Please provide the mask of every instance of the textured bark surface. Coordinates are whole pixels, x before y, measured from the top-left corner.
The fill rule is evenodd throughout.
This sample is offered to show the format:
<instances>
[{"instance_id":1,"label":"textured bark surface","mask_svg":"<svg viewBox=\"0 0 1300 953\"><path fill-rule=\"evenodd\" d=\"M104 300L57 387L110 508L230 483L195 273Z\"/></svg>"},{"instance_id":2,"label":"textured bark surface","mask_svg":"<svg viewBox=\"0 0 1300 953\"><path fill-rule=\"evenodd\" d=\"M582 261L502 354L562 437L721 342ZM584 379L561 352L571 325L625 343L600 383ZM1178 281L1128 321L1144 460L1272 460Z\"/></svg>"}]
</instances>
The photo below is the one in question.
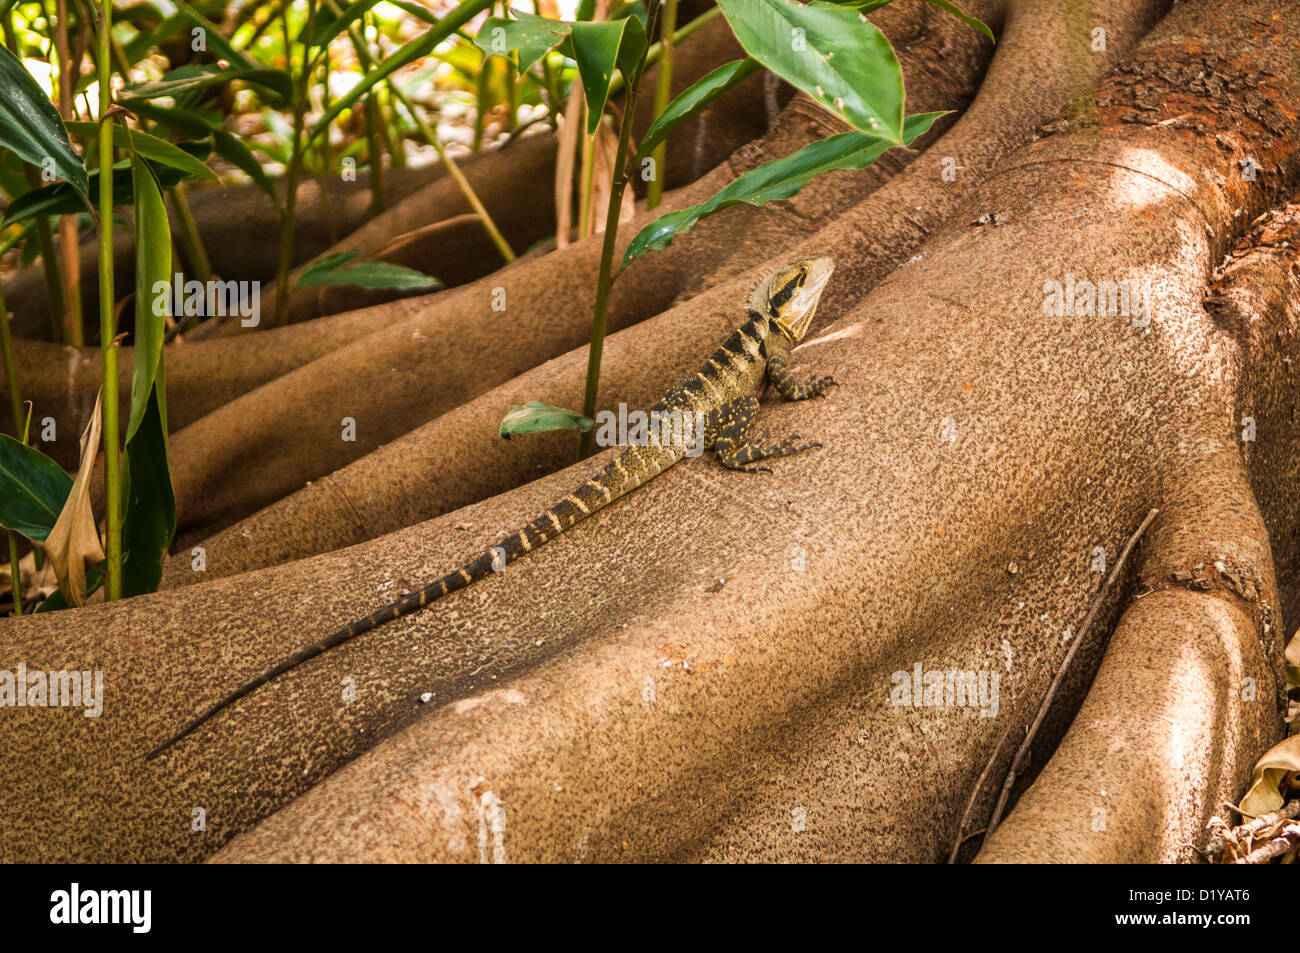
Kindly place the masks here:
<instances>
[{"instance_id":1,"label":"textured bark surface","mask_svg":"<svg viewBox=\"0 0 1300 953\"><path fill-rule=\"evenodd\" d=\"M299 491L205 541L208 571L222 576L356 543L496 494L572 461L572 440L559 435L508 444L496 436L501 417L512 407L537 399L559 406L580 406L586 354L585 346L528 370L442 414L332 474L323 475ZM788 244L821 221L834 220L834 209L852 193L871 192L871 218L855 208L860 221L887 219L900 200L928 204L945 201L953 185L936 181L933 167L927 176L907 175L907 181L927 183L924 189L899 190L895 174L885 190L877 188L908 157L887 155L882 163L862 172L813 183L791 203L775 203L747 217L764 220L765 245L752 253L768 258L710 292L648 319L645 331L634 325L610 336L602 369L602 405L651 406L669 384L690 371L735 325L735 301L745 298L758 275L787 257ZM961 107L973 89L986 51L975 34L948 17L928 22L930 28L896 36L913 111ZM693 261L730 259L738 231L729 224L730 212L639 264L619 281L635 280L644 268L672 255L678 273ZM790 123L814 136L842 131L800 96L787 109ZM185 544L206 535L200 530L188 534L166 573L166 587L196 581ZM575 345L586 337L587 313L539 314L553 329L562 326ZM895 265L905 259L911 245L876 244L863 256L888 255ZM579 255L594 268L596 243L585 241L560 254L571 259ZM476 356L478 368L505 355L484 347ZM995 84L1005 99L1024 102L1023 93ZM720 171L709 178L715 184L691 190L693 202L723 178ZM1010 55L1026 59L1043 52L1009 46ZM968 125L952 148L960 152L975 127ZM494 334L486 346L519 348ZM762 143L745 148L747 166L756 151L769 151ZM1032 124L1026 117L1018 136L1027 137ZM991 6L981 12L996 23L997 10ZM754 225L740 221L741 231L754 236ZM423 386L448 386L442 375ZM456 347L465 348L472 342L457 334ZM423 341L427 333L417 326L411 333ZM1048 116L1059 101L1039 107ZM254 393L246 403L270 399ZM948 139L933 148L946 153ZM240 484L240 493L261 488ZM537 263L554 265L552 254Z\"/></svg>"}]
</instances>

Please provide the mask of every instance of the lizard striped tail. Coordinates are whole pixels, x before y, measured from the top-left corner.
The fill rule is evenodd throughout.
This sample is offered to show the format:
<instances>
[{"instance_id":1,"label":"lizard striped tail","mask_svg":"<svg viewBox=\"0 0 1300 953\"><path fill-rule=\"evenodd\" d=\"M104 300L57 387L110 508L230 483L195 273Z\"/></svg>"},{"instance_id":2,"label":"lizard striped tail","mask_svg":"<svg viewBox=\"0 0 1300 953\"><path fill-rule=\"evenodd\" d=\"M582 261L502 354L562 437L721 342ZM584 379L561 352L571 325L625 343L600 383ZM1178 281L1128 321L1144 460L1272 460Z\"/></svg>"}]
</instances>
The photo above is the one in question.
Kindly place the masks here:
<instances>
[{"instance_id":1,"label":"lizard striped tail","mask_svg":"<svg viewBox=\"0 0 1300 953\"><path fill-rule=\"evenodd\" d=\"M497 546L437 580L314 643L288 656L269 669L243 684L213 704L179 731L150 751L144 760L152 760L173 744L185 738L221 711L298 665L385 623L420 610L448 594L468 586L548 541L582 520L645 483L680 459L684 454L681 448L666 446L629 447L596 475Z\"/></svg>"}]
</instances>

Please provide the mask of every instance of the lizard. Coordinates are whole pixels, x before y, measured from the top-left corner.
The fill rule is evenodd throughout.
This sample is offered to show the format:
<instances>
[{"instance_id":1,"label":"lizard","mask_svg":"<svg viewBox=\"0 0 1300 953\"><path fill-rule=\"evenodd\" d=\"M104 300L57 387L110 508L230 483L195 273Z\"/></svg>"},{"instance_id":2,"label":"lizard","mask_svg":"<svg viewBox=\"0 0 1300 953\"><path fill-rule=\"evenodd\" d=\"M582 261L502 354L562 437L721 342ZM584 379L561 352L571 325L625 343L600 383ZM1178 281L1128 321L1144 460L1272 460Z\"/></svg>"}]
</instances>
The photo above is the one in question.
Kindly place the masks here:
<instances>
[{"instance_id":1,"label":"lizard","mask_svg":"<svg viewBox=\"0 0 1300 953\"><path fill-rule=\"evenodd\" d=\"M790 348L805 337L834 266L830 257L799 258L775 270L755 288L747 303L747 319L708 359L698 372L677 382L650 411L650 418L676 413L704 420L703 444L725 468L748 473L772 471L757 462L782 457L822 446L817 441L801 443L797 433L772 446L748 441L764 389L770 383L785 400L798 401L821 395L837 383L828 375L797 384L788 369ZM302 663L387 622L421 610L446 595L469 586L533 550L667 470L689 453L684 432L676 429L667 443L652 427L643 438L629 446L591 478L499 544L438 579L290 655L221 698L145 756L149 761L235 702Z\"/></svg>"}]
</instances>

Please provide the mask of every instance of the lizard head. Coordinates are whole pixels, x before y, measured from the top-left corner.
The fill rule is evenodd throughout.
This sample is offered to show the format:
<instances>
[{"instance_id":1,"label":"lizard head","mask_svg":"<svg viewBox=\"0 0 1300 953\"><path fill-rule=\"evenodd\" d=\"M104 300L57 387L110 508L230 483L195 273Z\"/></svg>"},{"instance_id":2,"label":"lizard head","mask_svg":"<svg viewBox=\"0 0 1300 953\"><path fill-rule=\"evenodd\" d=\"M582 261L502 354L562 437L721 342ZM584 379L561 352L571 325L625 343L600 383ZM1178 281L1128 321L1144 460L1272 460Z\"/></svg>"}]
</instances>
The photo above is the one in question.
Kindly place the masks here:
<instances>
[{"instance_id":1,"label":"lizard head","mask_svg":"<svg viewBox=\"0 0 1300 953\"><path fill-rule=\"evenodd\" d=\"M769 315L778 330L792 343L798 343L807 332L834 267L833 259L823 256L794 260L776 270L767 281L756 289L757 309Z\"/></svg>"}]
</instances>

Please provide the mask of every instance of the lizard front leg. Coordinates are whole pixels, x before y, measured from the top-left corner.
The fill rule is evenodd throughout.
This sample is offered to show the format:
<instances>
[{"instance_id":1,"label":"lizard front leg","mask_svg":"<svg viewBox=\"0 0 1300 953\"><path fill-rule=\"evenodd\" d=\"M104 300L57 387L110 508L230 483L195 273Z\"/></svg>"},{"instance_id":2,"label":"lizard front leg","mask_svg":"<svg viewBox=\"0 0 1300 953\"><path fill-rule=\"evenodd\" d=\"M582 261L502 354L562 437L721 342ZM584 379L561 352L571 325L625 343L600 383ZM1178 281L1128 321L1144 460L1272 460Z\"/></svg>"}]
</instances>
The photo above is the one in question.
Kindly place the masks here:
<instances>
[{"instance_id":1,"label":"lizard front leg","mask_svg":"<svg viewBox=\"0 0 1300 953\"><path fill-rule=\"evenodd\" d=\"M816 442L799 444L799 435L793 434L775 446L761 446L747 443L746 439L758 412L759 403L752 395L726 403L710 415L707 423L712 447L723 467L744 472L771 472L770 468L753 466L756 461L787 456L822 446Z\"/></svg>"},{"instance_id":2,"label":"lizard front leg","mask_svg":"<svg viewBox=\"0 0 1300 953\"><path fill-rule=\"evenodd\" d=\"M838 386L830 375L811 379L805 384L796 383L787 368L788 360L786 354L777 351L769 356L768 367L768 378L783 398L788 401L802 400L823 394L831 386Z\"/></svg>"}]
</instances>

